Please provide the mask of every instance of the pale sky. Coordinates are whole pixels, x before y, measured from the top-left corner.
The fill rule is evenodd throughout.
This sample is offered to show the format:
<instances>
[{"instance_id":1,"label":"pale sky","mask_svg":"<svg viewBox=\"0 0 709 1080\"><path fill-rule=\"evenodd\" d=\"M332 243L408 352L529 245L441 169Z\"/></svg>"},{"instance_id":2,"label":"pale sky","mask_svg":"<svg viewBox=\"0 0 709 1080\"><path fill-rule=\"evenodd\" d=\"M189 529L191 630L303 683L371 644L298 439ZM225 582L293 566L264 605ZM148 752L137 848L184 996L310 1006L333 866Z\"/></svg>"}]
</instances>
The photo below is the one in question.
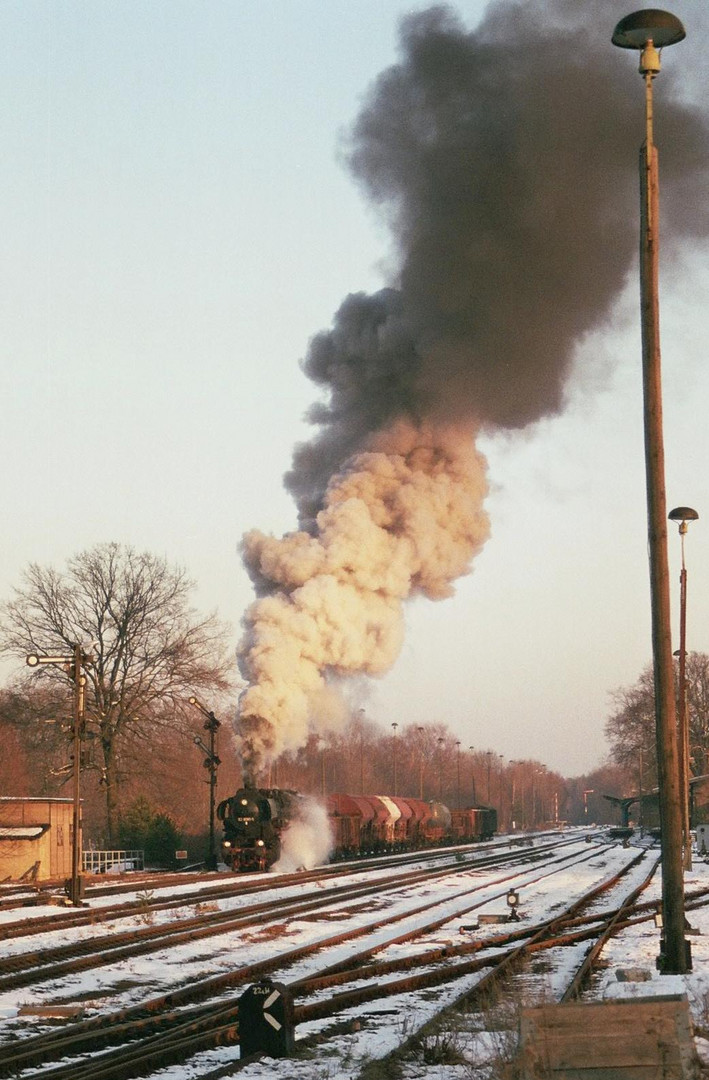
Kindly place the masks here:
<instances>
[{"instance_id":1,"label":"pale sky","mask_svg":"<svg viewBox=\"0 0 709 1080\"><path fill-rule=\"evenodd\" d=\"M387 0L282 0L278 3L237 0L5 0L0 7L0 110L5 165L0 206L2 244L2 500L5 516L0 564L0 595L7 596L29 561L61 568L71 555L101 541L120 541L184 566L197 583L196 604L237 626L253 592L236 551L243 531L254 527L280 535L296 527L296 511L282 484L294 444L310 435L302 415L318 394L298 367L311 336L326 327L346 294L389 284L392 240L341 161L340 146L374 77L396 60L398 18L431 5ZM651 657L637 279L632 276L608 323L579 345L564 412L517 434L487 438L481 445L489 460L491 538L451 600L411 604L404 648L391 674L358 689L358 702L382 725L444 721L463 743L513 758L534 757L569 776L592 769L608 752L602 735L612 690L634 682ZM688 648L709 652L709 451L704 316L709 300L706 251L688 249L662 278L662 337L668 506L692 505L701 515L686 539L689 586ZM708 100L701 41L691 33L697 3L674 5L687 26L688 40L665 53L654 93L660 114L664 71L683 66L694 73L694 100ZM642 80L636 75L638 128L628 132L628 183L634 186L642 125ZM626 9L611 1L597 3L599 32L606 40ZM669 544L673 601L678 596L679 536L671 524ZM472 30L486 5L469 0L450 5ZM637 56L616 50L618 63L637 68ZM579 131L579 155L594 150Z\"/></svg>"}]
</instances>

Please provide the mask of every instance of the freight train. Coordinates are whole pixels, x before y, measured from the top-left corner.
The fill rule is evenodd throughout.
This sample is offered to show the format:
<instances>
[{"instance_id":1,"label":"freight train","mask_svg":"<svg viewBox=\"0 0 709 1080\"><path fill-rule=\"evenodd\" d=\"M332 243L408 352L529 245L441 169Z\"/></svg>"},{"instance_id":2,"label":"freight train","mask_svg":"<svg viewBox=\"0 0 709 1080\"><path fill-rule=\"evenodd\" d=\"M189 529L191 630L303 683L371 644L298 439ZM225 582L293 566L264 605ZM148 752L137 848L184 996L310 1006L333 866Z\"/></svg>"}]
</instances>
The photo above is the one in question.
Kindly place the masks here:
<instances>
[{"instance_id":1,"label":"freight train","mask_svg":"<svg viewBox=\"0 0 709 1080\"><path fill-rule=\"evenodd\" d=\"M323 799L332 832L331 861L441 845L491 839L497 828L497 814L495 808L480 806L452 810L440 802L390 796L360 796L332 793ZM236 871L264 871L280 859L283 834L290 824L305 820L308 798L297 792L283 789L244 787L218 805L217 814L223 825L222 854L224 862Z\"/></svg>"}]
</instances>

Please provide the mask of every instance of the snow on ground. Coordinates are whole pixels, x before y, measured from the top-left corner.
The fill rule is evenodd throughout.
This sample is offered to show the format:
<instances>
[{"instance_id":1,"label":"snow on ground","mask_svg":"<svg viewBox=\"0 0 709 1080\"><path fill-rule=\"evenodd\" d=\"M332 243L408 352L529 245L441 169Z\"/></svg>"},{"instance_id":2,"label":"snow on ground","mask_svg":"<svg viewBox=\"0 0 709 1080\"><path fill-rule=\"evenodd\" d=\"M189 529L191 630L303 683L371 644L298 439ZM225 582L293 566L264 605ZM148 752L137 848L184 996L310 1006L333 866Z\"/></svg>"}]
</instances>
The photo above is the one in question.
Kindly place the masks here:
<instances>
[{"instance_id":1,"label":"snow on ground","mask_svg":"<svg viewBox=\"0 0 709 1080\"><path fill-rule=\"evenodd\" d=\"M479 914L506 912L505 895L512 886L520 892L521 926L539 923L599 881L609 879L633 852L618 844L608 850L596 842L588 847L588 860L552 874L532 867L500 884L491 884L501 873L496 870L465 871L454 878L420 883L402 896L393 890L370 903L342 908L335 900L325 917L291 916L275 936L265 926L227 933L44 984L0 994L0 1042L27 1028L27 1020L16 1013L24 1003L81 1002L87 1007L111 1011L161 993L190 979L204 978L268 956L285 947L295 947L396 911L401 915L400 932L422 925L438 913L443 917L461 909L467 892L471 904L485 904L466 915L457 915L423 940L389 947L387 957L419 952L428 947L499 934L501 926L492 924L473 931L460 929L476 923ZM346 1080L358 1076L365 1061L385 1055L442 1007L476 984L482 974L474 972L453 985L373 1003L343 1015L353 1028L303 1058L254 1063L239 1073L240 1080ZM595 980L590 994L599 999L687 993L698 1034L698 1050L709 1054L709 976L709 907L687 912L692 932L693 971L685 977L662 975L655 968L660 932L651 919L623 932L603 953L607 965ZM426 1041L427 1060L405 1065L405 1080L491 1080L515 1039L516 1017L503 1022L487 1019L488 1031L462 1021L457 1028ZM60 911L55 932L4 943L4 954L53 947L69 941L174 919L170 913L153 912L147 907L132 917L75 929L60 927ZM554 1000L562 985L564 974L577 964L588 945L538 953L530 966L527 1001ZM154 1080L188 1080L239 1057L235 1047L201 1053L193 1065L166 1068L154 1074ZM686 873L686 892L709 885L709 864L695 857L694 869ZM283 972L282 981L289 982L314 972L323 961L306 957ZM307 883L279 886L276 874L268 897L297 897L313 890ZM329 964L351 956L365 945L356 939L328 952ZM264 897L247 895L212 902L222 911L248 905ZM153 892L156 899L194 889L194 884L179 886L177 879L173 888ZM354 873L349 880L371 880L392 872L388 869ZM299 1026L298 1040L328 1026L324 1021ZM115 897L89 899L91 909L118 902ZM632 874L637 884L648 873L648 859ZM632 981L618 981L617 972L638 968ZM597 902L598 911L610 908L612 893ZM19 918L18 912L1 912L2 922ZM647 898L660 898L659 878ZM34 915L48 909L28 909Z\"/></svg>"}]
</instances>

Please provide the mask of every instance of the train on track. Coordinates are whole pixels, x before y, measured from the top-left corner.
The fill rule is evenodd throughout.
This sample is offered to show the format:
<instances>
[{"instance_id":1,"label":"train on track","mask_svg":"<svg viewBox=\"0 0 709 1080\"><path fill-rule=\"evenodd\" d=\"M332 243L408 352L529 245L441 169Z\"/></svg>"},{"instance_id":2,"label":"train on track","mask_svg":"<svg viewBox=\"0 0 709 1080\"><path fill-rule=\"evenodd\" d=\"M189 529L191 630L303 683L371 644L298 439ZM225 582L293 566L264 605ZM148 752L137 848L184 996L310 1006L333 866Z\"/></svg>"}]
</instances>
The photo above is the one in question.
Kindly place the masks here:
<instances>
[{"instance_id":1,"label":"train on track","mask_svg":"<svg viewBox=\"0 0 709 1080\"><path fill-rule=\"evenodd\" d=\"M491 839L497 829L497 812L493 807L477 806L461 809L450 809L440 802L393 796L361 796L342 794L329 794L323 800L332 835L331 861L459 843ZM269 869L281 856L282 838L289 825L306 820L308 804L312 805L313 799L294 791L281 789L244 787L218 805L217 814L223 826L222 856L225 863L236 871L261 871Z\"/></svg>"}]
</instances>

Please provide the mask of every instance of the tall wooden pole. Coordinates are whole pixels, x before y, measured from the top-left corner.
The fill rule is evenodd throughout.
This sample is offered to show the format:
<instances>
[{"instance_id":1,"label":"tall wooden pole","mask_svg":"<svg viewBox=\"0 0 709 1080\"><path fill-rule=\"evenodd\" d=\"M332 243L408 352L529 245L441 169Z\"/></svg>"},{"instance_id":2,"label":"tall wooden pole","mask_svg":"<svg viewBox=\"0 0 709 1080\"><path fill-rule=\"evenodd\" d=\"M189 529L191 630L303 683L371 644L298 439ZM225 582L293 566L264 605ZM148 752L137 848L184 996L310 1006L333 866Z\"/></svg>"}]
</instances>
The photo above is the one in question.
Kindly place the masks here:
<instances>
[{"instance_id":1,"label":"tall wooden pole","mask_svg":"<svg viewBox=\"0 0 709 1080\"><path fill-rule=\"evenodd\" d=\"M668 566L659 323L659 286L658 281L659 249L659 195L657 151L653 143L652 79L656 72L645 69L646 101L646 139L640 153L641 219L640 257L641 309L646 480L652 623L652 637L661 840L664 948L657 963L665 973L685 973L690 967L684 934L685 924L682 858L682 823L677 746L677 732L671 636L669 574Z\"/></svg>"}]
</instances>

